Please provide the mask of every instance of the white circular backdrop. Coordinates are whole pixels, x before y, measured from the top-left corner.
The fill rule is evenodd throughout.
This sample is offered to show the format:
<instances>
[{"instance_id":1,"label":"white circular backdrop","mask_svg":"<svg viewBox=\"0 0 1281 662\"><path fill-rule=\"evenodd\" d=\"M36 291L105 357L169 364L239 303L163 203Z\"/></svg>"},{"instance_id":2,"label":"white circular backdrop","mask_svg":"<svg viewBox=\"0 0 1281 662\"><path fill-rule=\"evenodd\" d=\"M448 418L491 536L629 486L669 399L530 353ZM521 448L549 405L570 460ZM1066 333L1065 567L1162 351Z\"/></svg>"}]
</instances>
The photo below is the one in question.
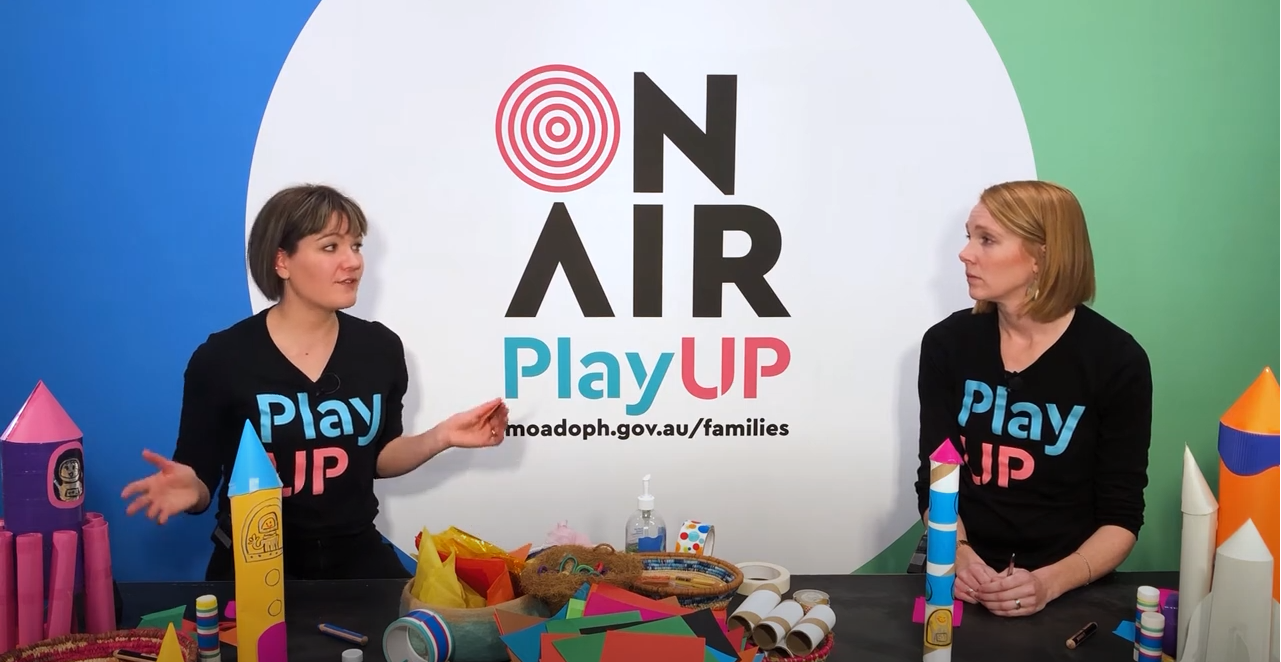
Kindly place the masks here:
<instances>
[{"instance_id":1,"label":"white circular backdrop","mask_svg":"<svg viewBox=\"0 0 1281 662\"><path fill-rule=\"evenodd\" d=\"M382 531L405 550L418 530L455 526L504 546L541 542L558 521L619 547L646 473L672 538L687 518L717 526L715 555L732 561L771 560L798 572L851 572L893 542L916 518L912 485L916 464L916 360L921 333L944 315L969 304L956 252L962 247L964 218L982 188L997 181L1036 177L1033 156L1018 100L990 38L966 2L896 3L857 1L607 4L585 0L495 5L484 3L324 0L301 32L276 82L259 132L247 195L246 231L261 204L278 189L301 182L331 183L358 199L371 219L366 276L354 314L383 321L402 336L411 358L406 431L420 432L449 414L504 393L504 338L572 339L571 386L586 372L578 360L593 350L612 351L622 364L621 399L557 398L557 356L542 376L524 379L509 404L516 423L592 422L690 425L700 419L739 423L749 417L789 426L788 436L580 438L514 437L495 449L447 452L411 475L379 483ZM645 72L698 126L704 126L707 74L737 75L736 189L726 197L668 142L663 194L632 193L633 72ZM791 317L759 319L733 285L724 287L724 318L691 318L692 208L697 204L751 204L769 213L781 228L783 253L767 278ZM537 318L506 319L504 313L553 202L566 204L617 317L584 319L561 271L557 273ZM508 89L527 73L547 65L568 65L590 76L560 87L579 96L520 110L545 140L508 164L500 152L495 120ZM664 205L664 318L631 318L632 205ZM787 343L792 357L785 373L760 380L758 398L743 398L743 337L773 336ZM704 386L719 382L721 337L736 337L735 383L714 401L692 398L681 385L681 337L697 338L696 375ZM661 351L676 354L651 408L641 416L624 413L638 393L624 353L637 351L649 367ZM543 165L604 147L584 169ZM566 193L534 188L515 173L538 182L589 184ZM727 256L748 251L746 236L730 235ZM247 277L254 311L268 305Z\"/></svg>"}]
</instances>

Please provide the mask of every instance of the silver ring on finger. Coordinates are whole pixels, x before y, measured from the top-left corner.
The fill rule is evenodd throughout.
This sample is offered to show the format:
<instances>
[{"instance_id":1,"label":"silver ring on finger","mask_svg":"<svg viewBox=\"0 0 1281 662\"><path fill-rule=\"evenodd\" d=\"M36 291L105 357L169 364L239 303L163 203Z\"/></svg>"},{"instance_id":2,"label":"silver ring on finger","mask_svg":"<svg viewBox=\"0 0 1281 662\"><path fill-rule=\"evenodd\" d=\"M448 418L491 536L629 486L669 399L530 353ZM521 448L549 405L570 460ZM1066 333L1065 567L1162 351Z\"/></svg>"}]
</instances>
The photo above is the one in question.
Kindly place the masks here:
<instances>
[{"instance_id":1,"label":"silver ring on finger","mask_svg":"<svg viewBox=\"0 0 1281 662\"><path fill-rule=\"evenodd\" d=\"M1015 609L1021 609L1021 599L1016 599L1015 602Z\"/></svg>"},{"instance_id":2,"label":"silver ring on finger","mask_svg":"<svg viewBox=\"0 0 1281 662\"><path fill-rule=\"evenodd\" d=\"M969 588L967 592L971 597L975 596L976 592L974 588Z\"/></svg>"}]
</instances>

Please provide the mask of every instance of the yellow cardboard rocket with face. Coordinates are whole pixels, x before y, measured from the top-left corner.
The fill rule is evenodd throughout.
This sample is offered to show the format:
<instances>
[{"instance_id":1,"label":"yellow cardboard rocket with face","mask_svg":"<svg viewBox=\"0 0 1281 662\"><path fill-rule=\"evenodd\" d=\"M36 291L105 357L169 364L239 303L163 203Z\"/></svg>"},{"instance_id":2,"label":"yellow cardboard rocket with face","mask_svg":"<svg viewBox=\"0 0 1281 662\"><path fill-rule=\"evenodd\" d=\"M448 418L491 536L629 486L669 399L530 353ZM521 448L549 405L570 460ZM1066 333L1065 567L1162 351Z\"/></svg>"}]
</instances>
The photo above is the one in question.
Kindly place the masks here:
<instances>
[{"instance_id":1,"label":"yellow cardboard rocket with face","mask_svg":"<svg viewBox=\"0 0 1281 662\"><path fill-rule=\"evenodd\" d=\"M284 606L282 503L282 484L275 469L250 421L246 421L228 488L232 519L232 538L234 551L238 649L238 659L244 662L287 662Z\"/></svg>"}]
</instances>

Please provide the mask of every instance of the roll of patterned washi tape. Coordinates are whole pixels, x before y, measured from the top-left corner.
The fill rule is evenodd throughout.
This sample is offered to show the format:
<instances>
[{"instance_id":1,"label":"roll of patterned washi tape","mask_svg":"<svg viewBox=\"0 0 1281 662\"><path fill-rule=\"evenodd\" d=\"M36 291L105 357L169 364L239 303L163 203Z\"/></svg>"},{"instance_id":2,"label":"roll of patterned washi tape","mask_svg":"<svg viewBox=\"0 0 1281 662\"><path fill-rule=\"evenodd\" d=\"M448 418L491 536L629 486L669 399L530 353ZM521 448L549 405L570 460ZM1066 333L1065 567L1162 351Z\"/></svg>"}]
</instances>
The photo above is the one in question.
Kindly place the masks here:
<instances>
[{"instance_id":1,"label":"roll of patterned washi tape","mask_svg":"<svg viewBox=\"0 0 1281 662\"><path fill-rule=\"evenodd\" d=\"M715 530L713 525L693 520L689 520L683 524L676 538L675 551L679 553L691 553L699 555L711 554L715 537Z\"/></svg>"},{"instance_id":2,"label":"roll of patterned washi tape","mask_svg":"<svg viewBox=\"0 0 1281 662\"><path fill-rule=\"evenodd\" d=\"M384 634L383 641L383 653L387 662L447 662L452 652L452 636L443 619L433 611L421 609L409 612L389 625Z\"/></svg>"},{"instance_id":3,"label":"roll of patterned washi tape","mask_svg":"<svg viewBox=\"0 0 1281 662\"><path fill-rule=\"evenodd\" d=\"M218 662L221 658L221 648L219 626L218 601L215 595L202 595L196 599L196 620L198 655L200 662Z\"/></svg>"}]
</instances>

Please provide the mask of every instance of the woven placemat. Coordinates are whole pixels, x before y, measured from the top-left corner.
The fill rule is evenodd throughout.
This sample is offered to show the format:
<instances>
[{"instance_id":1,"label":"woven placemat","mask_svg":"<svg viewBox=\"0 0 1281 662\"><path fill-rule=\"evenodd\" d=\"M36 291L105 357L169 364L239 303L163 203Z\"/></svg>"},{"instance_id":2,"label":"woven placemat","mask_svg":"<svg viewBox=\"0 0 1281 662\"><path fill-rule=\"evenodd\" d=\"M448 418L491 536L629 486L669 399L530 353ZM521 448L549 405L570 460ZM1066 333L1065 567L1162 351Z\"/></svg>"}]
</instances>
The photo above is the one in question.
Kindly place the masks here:
<instances>
[{"instance_id":1,"label":"woven placemat","mask_svg":"<svg viewBox=\"0 0 1281 662\"><path fill-rule=\"evenodd\" d=\"M73 634L44 641L0 655L0 662L114 662L113 651L124 649L157 656L167 630L158 628L137 628L98 634ZM175 632L186 662L195 662L197 655L197 644L191 636L182 632Z\"/></svg>"}]
</instances>

